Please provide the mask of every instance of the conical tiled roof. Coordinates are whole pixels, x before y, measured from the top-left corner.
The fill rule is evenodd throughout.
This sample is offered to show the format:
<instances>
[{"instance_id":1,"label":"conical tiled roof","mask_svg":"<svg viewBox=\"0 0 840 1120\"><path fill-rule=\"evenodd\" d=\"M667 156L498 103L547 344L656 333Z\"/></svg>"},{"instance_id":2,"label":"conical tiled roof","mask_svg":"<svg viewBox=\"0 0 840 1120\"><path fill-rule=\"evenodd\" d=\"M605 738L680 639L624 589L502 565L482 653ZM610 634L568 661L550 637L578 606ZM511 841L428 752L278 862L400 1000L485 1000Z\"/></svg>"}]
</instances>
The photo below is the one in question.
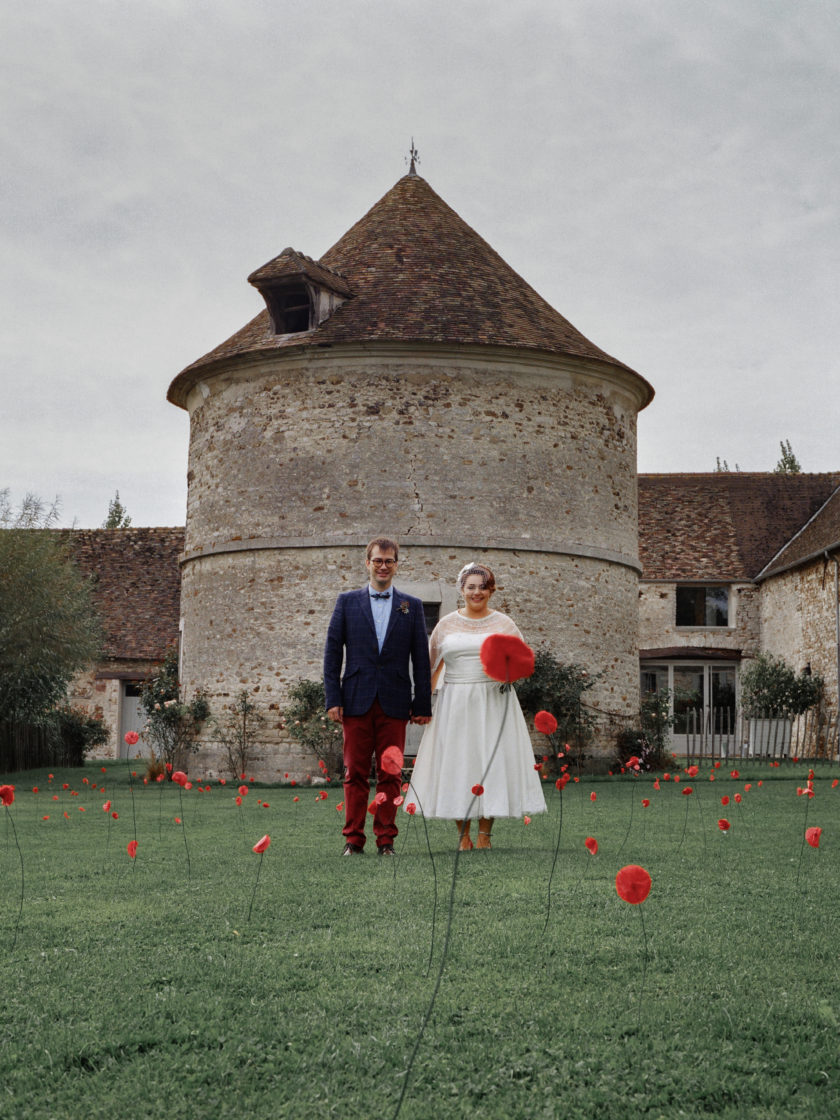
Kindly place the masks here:
<instances>
[{"instance_id":1,"label":"conical tiled roof","mask_svg":"<svg viewBox=\"0 0 840 1120\"><path fill-rule=\"evenodd\" d=\"M208 364L245 354L282 348L354 343L388 342L499 346L541 351L605 363L638 377L629 368L594 345L530 287L513 269L416 174L407 174L319 260L319 264L348 283L352 295L315 329L299 335L274 335L267 310L263 312L233 336L183 371L170 386L169 399L183 405L191 374ZM654 393L640 378L648 401Z\"/></svg>"}]
</instances>

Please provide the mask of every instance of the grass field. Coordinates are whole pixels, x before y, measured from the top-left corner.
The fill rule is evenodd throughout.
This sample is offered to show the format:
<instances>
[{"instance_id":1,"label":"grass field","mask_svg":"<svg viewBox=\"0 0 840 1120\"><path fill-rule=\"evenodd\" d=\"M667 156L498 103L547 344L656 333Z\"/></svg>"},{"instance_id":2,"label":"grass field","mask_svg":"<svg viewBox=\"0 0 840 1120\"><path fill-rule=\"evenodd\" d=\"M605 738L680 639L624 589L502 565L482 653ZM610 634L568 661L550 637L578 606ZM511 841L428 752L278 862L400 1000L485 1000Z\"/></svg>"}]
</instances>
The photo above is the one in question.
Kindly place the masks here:
<instances>
[{"instance_id":1,"label":"grass field","mask_svg":"<svg viewBox=\"0 0 840 1120\"><path fill-rule=\"evenodd\" d=\"M15 802L0 814L0 1114L13 1118L391 1118L438 977L454 863L454 825L428 823L438 892L421 819L402 816L397 859L341 858L341 789L252 787L238 809L232 784L205 792L134 783L133 810L126 764L2 777L16 786ZM840 1114L840 789L837 769L817 770L812 800L795 792L807 782L807 765L742 766L737 780L724 768L652 787L652 777L583 779L562 793L562 828L546 929L547 891L560 820L561 796L547 788L550 812L531 821L497 821L493 851L465 853L458 860L451 934L436 1002L418 1049L399 1114L403 1118L831 1117ZM641 908L625 904L615 892L615 872L629 862L642 864L653 876L652 892ZM819 850L803 844L806 824L824 828ZM272 840L263 858L250 850L265 832ZM595 857L583 845L588 835L600 844ZM125 851L136 830L137 859ZM252 915L246 919L262 858ZM102 811L107 797L118 820Z\"/></svg>"}]
</instances>

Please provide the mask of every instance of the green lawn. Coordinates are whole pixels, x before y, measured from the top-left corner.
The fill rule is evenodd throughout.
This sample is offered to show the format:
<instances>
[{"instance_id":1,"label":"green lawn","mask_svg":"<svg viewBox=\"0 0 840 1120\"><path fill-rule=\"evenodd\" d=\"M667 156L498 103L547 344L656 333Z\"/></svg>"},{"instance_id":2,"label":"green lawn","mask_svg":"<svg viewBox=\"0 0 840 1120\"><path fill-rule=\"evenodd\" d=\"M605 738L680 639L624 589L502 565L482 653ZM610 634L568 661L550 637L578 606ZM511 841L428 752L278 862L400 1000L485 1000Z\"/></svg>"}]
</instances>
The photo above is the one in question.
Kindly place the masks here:
<instances>
[{"instance_id":1,"label":"green lawn","mask_svg":"<svg viewBox=\"0 0 840 1120\"><path fill-rule=\"evenodd\" d=\"M434 990L443 949L454 857L454 825L429 822L438 883L434 960L429 966L435 892L421 818L402 818L397 860L341 857L340 787L320 801L314 789L253 787L238 810L233 784L186 792L135 782L137 860L125 852L135 828L125 764L56 773L37 772L0 778L17 786L14 804L0 814L0 1115L12 1118L358 1118L394 1116L411 1054ZM452 927L440 989L410 1077L399 1117L422 1118L820 1117L840 1115L840 788L831 788L838 769L817 770L813 801L795 794L807 779L807 765L741 766L738 780L723 769L652 789L652 777L583 779L562 794L562 831L546 931L547 891L560 817L560 796L550 786L548 815L496 824L493 850L459 857ZM614 887L616 871L629 862L648 868L654 887L641 909L620 901ZM269 832L250 923L247 917L260 859L250 847ZM806 824L824 828L820 850L802 844ZM15 832L23 855L25 894L19 926L21 870ZM723 809L718 798L738 792L744 799ZM583 845L589 834L600 843L595 857ZM113 821L101 808L107 797L120 817ZM716 826L721 815L733 822L726 836Z\"/></svg>"}]
</instances>

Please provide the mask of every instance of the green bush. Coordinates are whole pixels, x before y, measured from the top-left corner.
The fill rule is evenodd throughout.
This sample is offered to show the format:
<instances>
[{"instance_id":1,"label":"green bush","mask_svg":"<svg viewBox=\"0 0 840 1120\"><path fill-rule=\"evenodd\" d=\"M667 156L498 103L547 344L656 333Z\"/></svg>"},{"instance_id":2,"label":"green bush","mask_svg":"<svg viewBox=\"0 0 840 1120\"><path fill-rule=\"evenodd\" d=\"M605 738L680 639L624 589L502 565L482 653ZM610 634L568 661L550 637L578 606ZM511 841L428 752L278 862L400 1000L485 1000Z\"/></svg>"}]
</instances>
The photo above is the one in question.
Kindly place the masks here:
<instances>
[{"instance_id":1,"label":"green bush","mask_svg":"<svg viewBox=\"0 0 840 1120\"><path fill-rule=\"evenodd\" d=\"M343 737L341 725L328 719L325 709L325 693L323 682L309 679L302 679L289 690L289 702L283 712L284 727L291 736L312 752L325 768L324 775L331 779L343 775Z\"/></svg>"},{"instance_id":2,"label":"green bush","mask_svg":"<svg viewBox=\"0 0 840 1120\"><path fill-rule=\"evenodd\" d=\"M824 680L817 674L810 674L804 670L798 674L782 658L761 652L741 675L741 702L744 714L747 718L780 717L801 714L820 703L824 689Z\"/></svg>"},{"instance_id":3,"label":"green bush","mask_svg":"<svg viewBox=\"0 0 840 1120\"><path fill-rule=\"evenodd\" d=\"M110 732L108 727L102 719L96 716L92 716L79 709L63 705L54 711L50 720L48 736L53 765L83 766L87 751L108 742Z\"/></svg>"},{"instance_id":4,"label":"green bush","mask_svg":"<svg viewBox=\"0 0 840 1120\"><path fill-rule=\"evenodd\" d=\"M541 709L550 712L558 722L555 741L567 745L565 761L579 764L585 756L586 749L592 740L597 720L595 715L583 702L584 694L589 691L600 677L601 673L591 674L579 664L561 662L546 647L535 651L535 666L533 674L516 682L515 687L523 712L532 719ZM559 768L556 757L549 759L546 771L551 774Z\"/></svg>"},{"instance_id":5,"label":"green bush","mask_svg":"<svg viewBox=\"0 0 840 1120\"><path fill-rule=\"evenodd\" d=\"M234 702L224 710L221 718L211 717L220 741L226 752L227 771L234 780L244 776L250 766L257 743L257 737L265 725L265 718L257 705L253 703L247 689L242 689L236 695Z\"/></svg>"},{"instance_id":6,"label":"green bush","mask_svg":"<svg viewBox=\"0 0 840 1120\"><path fill-rule=\"evenodd\" d=\"M181 701L179 693L177 649L173 646L167 652L163 663L157 672L143 684L141 691L141 705L148 719L143 733L158 760L173 767L183 759L187 751L197 749L196 738L202 723L210 717L210 707L204 692L200 690L191 701Z\"/></svg>"},{"instance_id":7,"label":"green bush","mask_svg":"<svg viewBox=\"0 0 840 1120\"><path fill-rule=\"evenodd\" d=\"M621 729L616 739L617 762L624 766L630 757L638 757L641 769L647 771L664 769L673 765L675 760L668 747L670 732L674 722L671 706L672 698L681 696L679 690L672 691L666 688L648 694L643 697L640 705L639 726Z\"/></svg>"}]
</instances>

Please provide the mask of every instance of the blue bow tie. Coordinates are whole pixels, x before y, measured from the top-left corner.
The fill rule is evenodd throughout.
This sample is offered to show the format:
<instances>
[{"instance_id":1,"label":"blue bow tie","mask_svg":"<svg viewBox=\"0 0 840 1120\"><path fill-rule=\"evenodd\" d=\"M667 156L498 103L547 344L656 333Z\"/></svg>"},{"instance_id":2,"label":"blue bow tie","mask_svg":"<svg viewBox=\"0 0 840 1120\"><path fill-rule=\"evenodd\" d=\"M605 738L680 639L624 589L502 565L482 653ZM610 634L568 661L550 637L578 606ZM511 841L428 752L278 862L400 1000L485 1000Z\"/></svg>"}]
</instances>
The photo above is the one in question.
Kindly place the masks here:
<instances>
[{"instance_id":1,"label":"blue bow tie","mask_svg":"<svg viewBox=\"0 0 840 1120\"><path fill-rule=\"evenodd\" d=\"M376 599L382 599L386 600L390 598L390 592L380 593L375 592L371 592L371 598Z\"/></svg>"}]
</instances>

